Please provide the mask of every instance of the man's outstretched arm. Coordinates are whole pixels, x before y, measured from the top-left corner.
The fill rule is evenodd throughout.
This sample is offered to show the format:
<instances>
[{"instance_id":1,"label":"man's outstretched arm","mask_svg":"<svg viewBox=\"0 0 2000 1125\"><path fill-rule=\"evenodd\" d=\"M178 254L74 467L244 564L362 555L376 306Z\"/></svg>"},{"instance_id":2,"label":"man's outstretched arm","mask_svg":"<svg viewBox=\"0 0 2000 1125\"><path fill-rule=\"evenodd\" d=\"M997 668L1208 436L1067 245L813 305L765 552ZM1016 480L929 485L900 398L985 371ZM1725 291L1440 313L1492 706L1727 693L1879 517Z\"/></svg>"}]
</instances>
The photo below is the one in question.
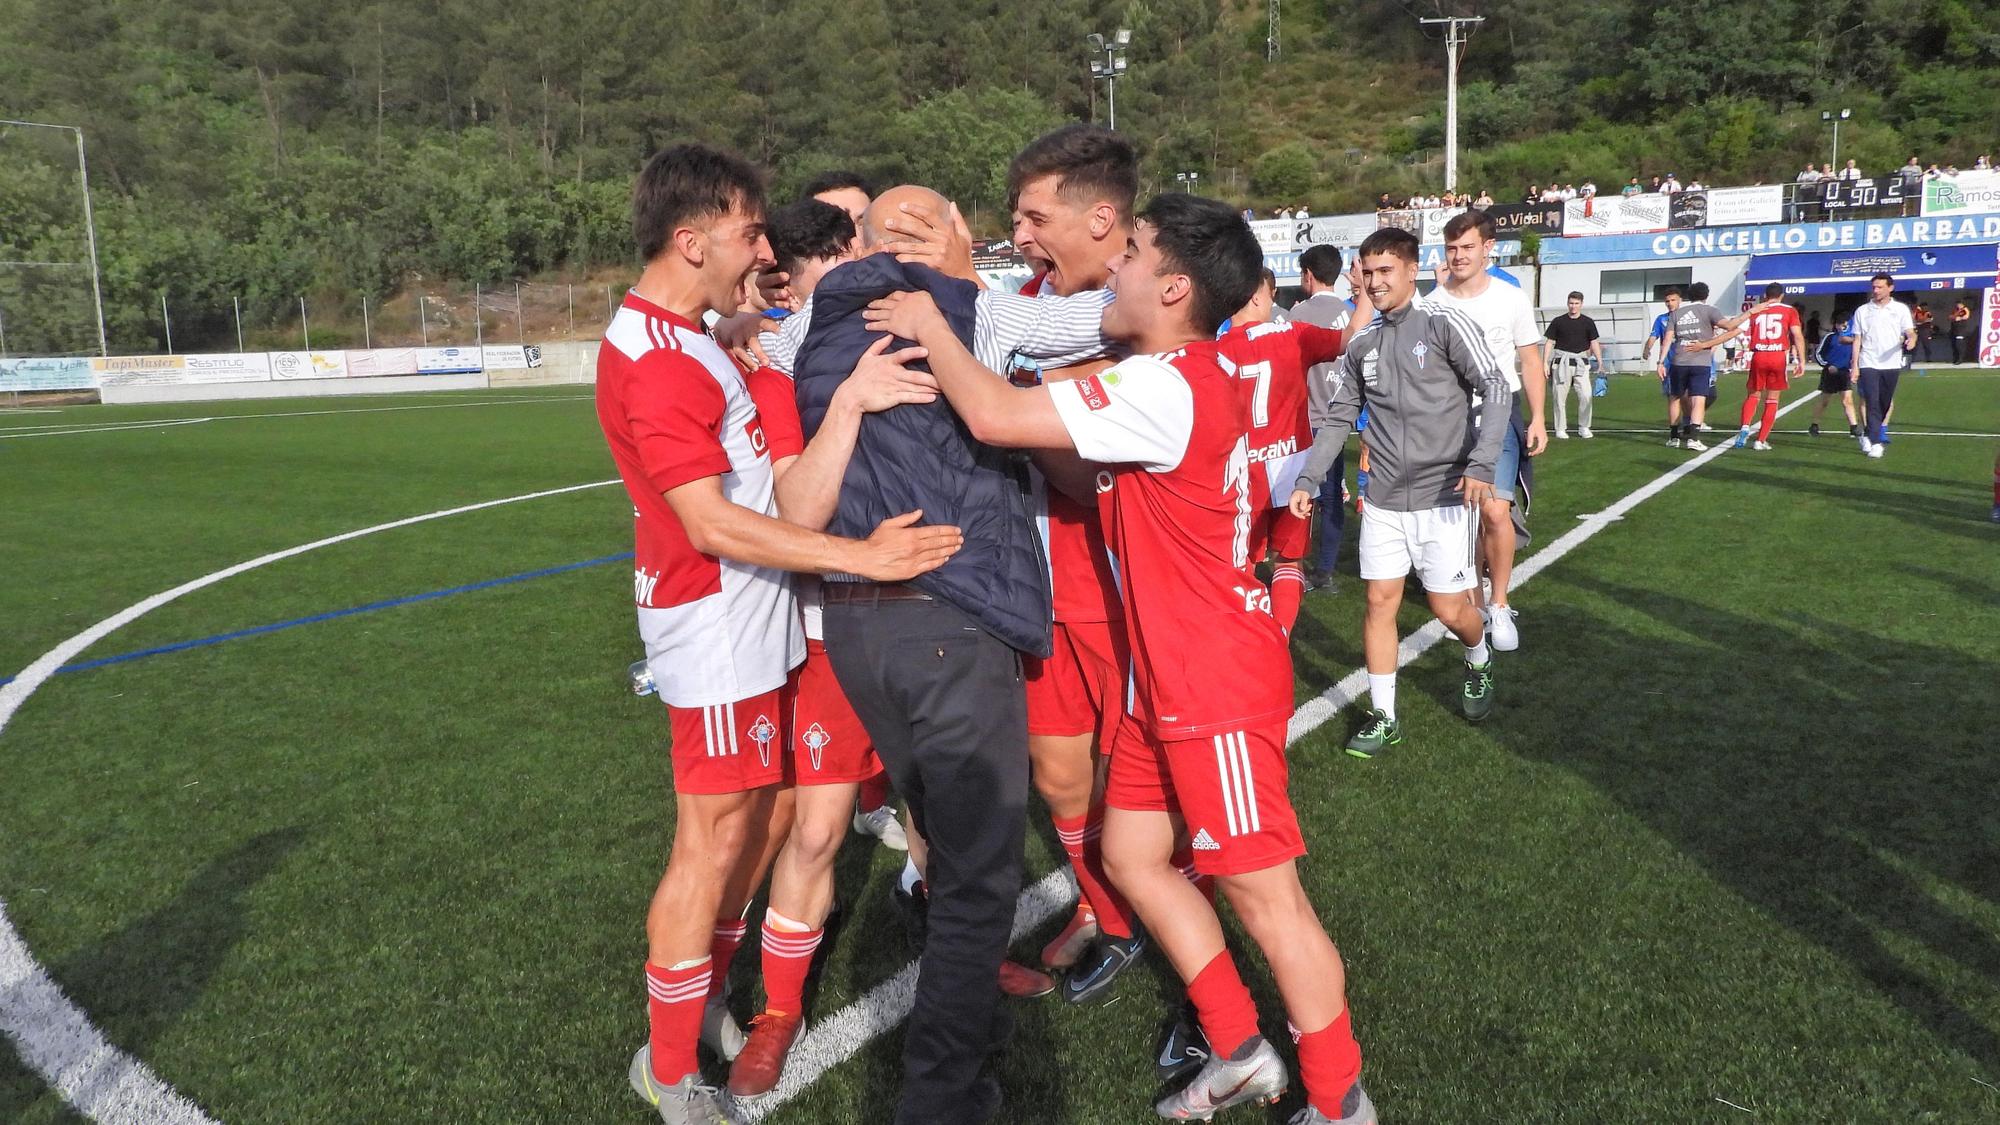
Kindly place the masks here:
<instances>
[{"instance_id":1,"label":"man's outstretched arm","mask_svg":"<svg viewBox=\"0 0 2000 1125\"><path fill-rule=\"evenodd\" d=\"M905 292L890 295L870 304L863 314L869 328L916 341L919 347L894 354L899 357L917 351L911 358L926 358L939 387L977 441L1000 447L1059 450L1076 448L1058 413L1046 386L1017 387L980 362L958 338L926 292Z\"/></svg>"}]
</instances>

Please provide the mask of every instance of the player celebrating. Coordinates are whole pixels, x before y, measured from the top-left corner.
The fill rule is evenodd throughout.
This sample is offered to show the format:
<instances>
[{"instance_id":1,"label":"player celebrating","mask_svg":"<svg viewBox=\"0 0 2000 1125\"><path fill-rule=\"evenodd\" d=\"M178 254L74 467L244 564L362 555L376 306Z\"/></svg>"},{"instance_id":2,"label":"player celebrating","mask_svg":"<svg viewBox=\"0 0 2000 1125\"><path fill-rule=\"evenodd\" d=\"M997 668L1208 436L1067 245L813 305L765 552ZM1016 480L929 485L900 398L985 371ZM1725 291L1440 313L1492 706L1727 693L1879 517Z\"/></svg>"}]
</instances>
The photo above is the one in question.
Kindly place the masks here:
<instances>
[{"instance_id":1,"label":"player celebrating","mask_svg":"<svg viewBox=\"0 0 2000 1125\"><path fill-rule=\"evenodd\" d=\"M918 513L886 522L866 541L841 539L777 520L772 465L760 419L740 369L698 326L707 312L733 313L752 274L773 264L764 232L764 195L759 173L738 157L702 146L681 144L654 155L639 175L634 192L634 229L646 267L606 331L598 362L597 406L600 423L635 512L635 602L650 669L670 715L676 810L673 845L647 917L649 1042L634 1055L628 1076L633 1087L671 1125L733 1121L720 1092L701 1082L695 1055L713 980L713 951L736 929L768 859L770 832L792 812L781 792L784 731L793 673L806 655L787 571L818 572L838 569L898 581L935 568L956 550L961 538L956 527L910 528Z\"/></svg>"},{"instance_id":2,"label":"player celebrating","mask_svg":"<svg viewBox=\"0 0 2000 1125\"><path fill-rule=\"evenodd\" d=\"M1163 1117L1205 1119L1228 1104L1274 1100L1286 1086L1285 1065L1257 1032L1257 1013L1227 950L1215 911L1170 861L1178 832L1192 832L1195 866L1213 876L1271 965L1297 1038L1309 1104L1291 1119L1295 1125L1373 1125L1375 1112L1359 1082L1361 1059L1346 1011L1342 965L1299 881L1295 860L1305 849L1286 790L1285 725L1291 712L1290 655L1250 561L1251 517L1264 497L1249 462L1245 405L1217 360L1214 330L1254 292L1261 254L1246 224L1224 203L1167 193L1140 212L1125 255L1116 260L1103 331L1140 353L1100 374L1062 384L1014 388L979 366L922 297L891 298L873 307L878 326L922 344L941 388L977 438L1004 447L1074 450L1093 464L1071 464L1062 483L1095 492L1108 541L1119 562L1119 593L1133 645L1133 693L1111 757L1104 842L1107 865L1187 986L1215 1052L1194 1079L1155 1107Z\"/></svg>"},{"instance_id":3,"label":"player celebrating","mask_svg":"<svg viewBox=\"0 0 2000 1125\"><path fill-rule=\"evenodd\" d=\"M1804 372L1805 350L1803 329L1797 309L1783 302L1784 286L1774 281L1765 287L1764 301L1751 311L1748 319L1751 354L1746 397L1735 447L1742 448L1751 441L1752 425L1761 404L1762 420L1755 434L1754 449L1766 452L1772 448L1768 440L1777 419L1779 400L1792 374Z\"/></svg>"},{"instance_id":4,"label":"player celebrating","mask_svg":"<svg viewBox=\"0 0 2000 1125\"><path fill-rule=\"evenodd\" d=\"M1453 217L1444 227L1445 252L1438 283L1428 299L1442 307L1461 311L1480 331L1512 394L1526 398L1529 418L1524 430L1517 410L1509 409L1493 483L1493 497L1483 502L1479 514L1479 563L1492 589L1481 608L1495 651L1515 651L1520 643L1514 611L1509 604L1512 564L1517 549L1516 500L1523 483L1523 459L1541 454L1549 443L1543 416L1548 368L1531 302L1518 285L1498 280L1489 271L1497 231L1492 217L1475 208Z\"/></svg>"},{"instance_id":5,"label":"player celebrating","mask_svg":"<svg viewBox=\"0 0 2000 1125\"><path fill-rule=\"evenodd\" d=\"M1671 353L1672 363L1665 368L1669 393L1677 400L1670 408L1670 447L1699 451L1708 448L1699 438L1708 399L1712 396L1714 386L1713 349L1735 335L1733 331L1723 327L1724 316L1706 300L1710 292L1706 283L1697 282L1687 287L1688 300L1679 302L1673 310L1671 325L1674 336ZM1684 413L1686 422L1678 422Z\"/></svg>"},{"instance_id":6,"label":"player celebrating","mask_svg":"<svg viewBox=\"0 0 2000 1125\"><path fill-rule=\"evenodd\" d=\"M1265 475L1272 498L1288 497L1310 444L1307 368L1338 358L1342 332L1297 322L1272 320L1275 275L1266 267L1254 297L1231 317L1231 328L1217 340L1223 369L1236 377L1250 415L1250 460ZM1304 557L1310 542L1311 524L1276 503L1257 515L1250 554L1254 562L1268 553L1275 558L1270 587L1273 614L1288 636L1296 622L1305 588Z\"/></svg>"},{"instance_id":7,"label":"player celebrating","mask_svg":"<svg viewBox=\"0 0 2000 1125\"><path fill-rule=\"evenodd\" d=\"M1475 554L1479 508L1490 496L1512 403L1502 371L1478 325L1457 309L1415 294L1418 240L1407 232L1386 228L1369 236L1358 250L1361 295L1384 312L1351 337L1336 370L1336 390L1328 425L1316 433L1311 456L1289 501L1295 513L1309 514L1313 498L1364 403L1372 417L1363 439L1371 461L1359 548L1361 575L1368 586L1363 639L1372 706L1346 750L1352 756L1372 758L1402 741L1395 700L1398 653L1396 618L1408 572L1418 570L1433 612L1464 646L1463 712L1475 723L1489 717L1495 704L1491 656L1479 614L1462 594L1477 584ZM1476 428L1472 403L1475 392L1483 398ZM1367 319L1358 306L1356 323Z\"/></svg>"},{"instance_id":8,"label":"player celebrating","mask_svg":"<svg viewBox=\"0 0 2000 1125\"><path fill-rule=\"evenodd\" d=\"M1108 1000L1115 980L1143 949L1143 936L1133 927L1123 900L1104 874L1101 852L1103 805L1099 750L1109 745L1128 673L1128 645L1104 534L1095 509L1043 483L1043 532L1053 597L1053 656L1027 662L1027 698L1033 782L1049 811L1080 888L1078 908L1065 928L1042 952L1045 966L1068 970L1062 992L1069 1002ZM1127 241L1138 178L1137 155L1128 140L1102 127L1069 124L1032 141L1011 161L1007 180L1016 243L1024 254L1049 263L1022 293L1061 298L1103 289L1109 277L1107 263ZM1021 375L1051 383L1086 376L1107 366L1100 362L1063 368L1037 367Z\"/></svg>"}]
</instances>

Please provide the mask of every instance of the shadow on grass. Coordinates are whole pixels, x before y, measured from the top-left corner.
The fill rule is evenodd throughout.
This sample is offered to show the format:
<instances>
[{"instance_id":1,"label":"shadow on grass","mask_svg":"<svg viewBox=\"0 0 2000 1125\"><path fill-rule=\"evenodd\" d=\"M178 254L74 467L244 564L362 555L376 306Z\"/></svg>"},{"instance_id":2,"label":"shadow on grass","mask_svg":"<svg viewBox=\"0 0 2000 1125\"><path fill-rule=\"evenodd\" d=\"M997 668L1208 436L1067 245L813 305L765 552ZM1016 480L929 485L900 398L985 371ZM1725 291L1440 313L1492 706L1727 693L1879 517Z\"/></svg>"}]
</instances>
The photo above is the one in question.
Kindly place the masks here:
<instances>
[{"instance_id":1,"label":"shadow on grass","mask_svg":"<svg viewBox=\"0 0 2000 1125\"><path fill-rule=\"evenodd\" d=\"M1594 784L1754 906L1831 953L1943 1043L1988 1067L2000 1065L2000 1031L1961 1004L1962 991L1925 964L1943 962L1990 982L2000 981L2000 937L1952 908L1923 884L1934 879L2000 905L2000 827L1991 797L2000 789L2000 765L1984 715L2000 666L1950 649L1890 640L1805 616L1774 626L1666 593L1573 576L1568 581L1665 626L1639 636L1570 605L1544 607L1537 629L1565 639L1559 656L1537 670L1526 652L1520 676L1561 681L1560 699L1535 703L1549 717L1539 722L1523 709L1484 729L1517 756L1559 766ZM1684 689L1652 701L1631 691L1632 669L1675 668Z\"/></svg>"},{"instance_id":2,"label":"shadow on grass","mask_svg":"<svg viewBox=\"0 0 2000 1125\"><path fill-rule=\"evenodd\" d=\"M246 898L304 839L303 829L289 828L260 834L203 866L171 901L49 968L52 976L101 1029L106 1038L133 1058L148 1059L151 1046L197 1003L248 928ZM0 1085L0 1120L19 1121L33 1108L51 1119L80 1119L49 1092L11 1081ZM0 992L0 1006L10 1001Z\"/></svg>"}]
</instances>

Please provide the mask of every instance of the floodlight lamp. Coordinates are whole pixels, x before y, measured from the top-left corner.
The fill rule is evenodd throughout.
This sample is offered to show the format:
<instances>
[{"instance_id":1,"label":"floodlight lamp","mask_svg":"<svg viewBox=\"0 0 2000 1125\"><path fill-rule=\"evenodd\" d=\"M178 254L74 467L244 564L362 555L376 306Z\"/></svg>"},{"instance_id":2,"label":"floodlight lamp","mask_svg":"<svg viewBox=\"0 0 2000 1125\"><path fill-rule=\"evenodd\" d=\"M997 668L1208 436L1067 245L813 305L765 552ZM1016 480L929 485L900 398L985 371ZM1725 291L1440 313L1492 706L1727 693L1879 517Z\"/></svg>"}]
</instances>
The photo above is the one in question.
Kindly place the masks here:
<instances>
[{"instance_id":1,"label":"floodlight lamp","mask_svg":"<svg viewBox=\"0 0 2000 1125\"><path fill-rule=\"evenodd\" d=\"M1091 33L1087 38L1087 44L1093 52L1103 51L1105 44L1104 37L1100 34L1096 33Z\"/></svg>"},{"instance_id":2,"label":"floodlight lamp","mask_svg":"<svg viewBox=\"0 0 2000 1125\"><path fill-rule=\"evenodd\" d=\"M1839 116L1843 120L1849 119L1852 114L1852 110L1848 108L1843 108L1840 112Z\"/></svg>"},{"instance_id":3,"label":"floodlight lamp","mask_svg":"<svg viewBox=\"0 0 2000 1125\"><path fill-rule=\"evenodd\" d=\"M1118 28L1115 34L1114 43L1121 47L1129 45L1131 38L1131 31L1127 28Z\"/></svg>"}]
</instances>

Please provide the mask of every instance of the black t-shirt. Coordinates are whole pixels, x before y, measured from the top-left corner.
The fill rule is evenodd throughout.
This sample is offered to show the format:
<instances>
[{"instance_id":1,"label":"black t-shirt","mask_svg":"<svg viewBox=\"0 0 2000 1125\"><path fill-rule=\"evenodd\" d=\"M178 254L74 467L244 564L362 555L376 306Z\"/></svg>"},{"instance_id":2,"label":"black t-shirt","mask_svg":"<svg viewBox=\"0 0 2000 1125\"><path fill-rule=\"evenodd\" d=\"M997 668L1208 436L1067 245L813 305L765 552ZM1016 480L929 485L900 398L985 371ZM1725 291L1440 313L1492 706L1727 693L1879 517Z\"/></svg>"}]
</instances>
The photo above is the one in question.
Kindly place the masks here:
<instances>
[{"instance_id":1,"label":"black t-shirt","mask_svg":"<svg viewBox=\"0 0 2000 1125\"><path fill-rule=\"evenodd\" d=\"M1563 314L1550 321L1545 332L1546 338L1552 341L1557 350L1574 353L1587 353L1591 342L1599 339L1599 332L1593 319L1586 315L1571 316Z\"/></svg>"}]
</instances>

